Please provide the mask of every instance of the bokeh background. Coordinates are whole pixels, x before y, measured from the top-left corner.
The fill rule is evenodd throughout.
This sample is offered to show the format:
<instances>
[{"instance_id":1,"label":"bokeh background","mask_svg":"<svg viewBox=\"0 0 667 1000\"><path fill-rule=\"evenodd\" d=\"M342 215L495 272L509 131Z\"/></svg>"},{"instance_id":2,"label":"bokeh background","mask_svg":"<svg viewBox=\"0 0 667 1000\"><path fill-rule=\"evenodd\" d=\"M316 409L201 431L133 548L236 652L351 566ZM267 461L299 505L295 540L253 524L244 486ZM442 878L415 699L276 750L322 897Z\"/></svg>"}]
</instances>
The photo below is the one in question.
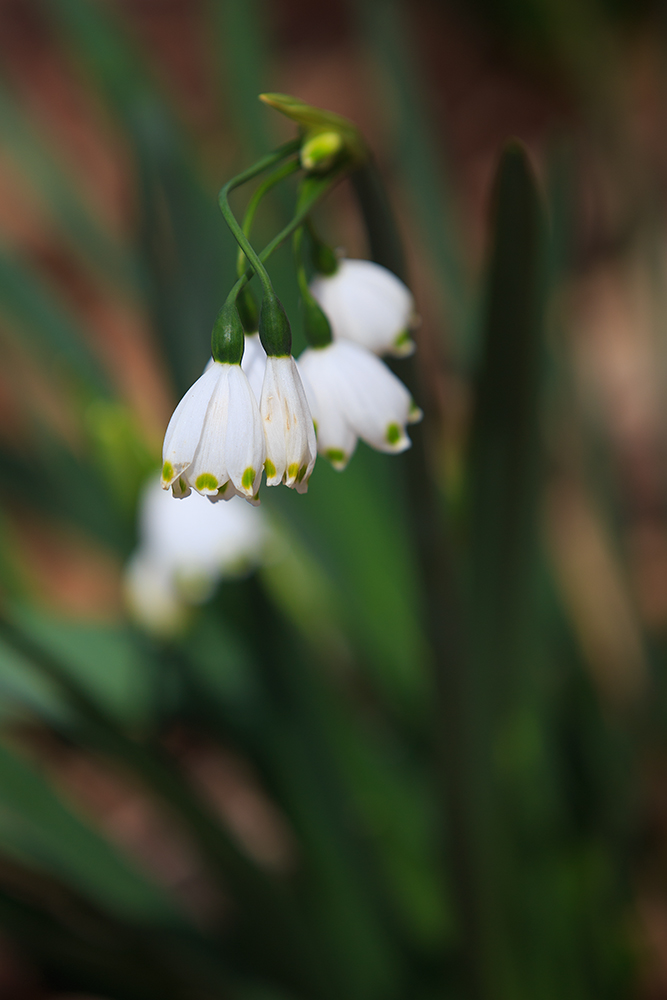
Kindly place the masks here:
<instances>
[{"instance_id":1,"label":"bokeh background","mask_svg":"<svg viewBox=\"0 0 667 1000\"><path fill-rule=\"evenodd\" d=\"M0 997L7 1000L337 1000L537 1000L667 996L667 69L667 22L662 4L626 0L384 0L0 0ZM421 318L416 358L394 366L426 413L410 454L389 458L361 446L343 474L318 461L307 497L264 488L261 506L275 542L258 569L221 580L210 597L162 628L148 627L126 601L125 566L141 540L137 518L142 486L159 465L161 438L174 405L207 363L211 324L234 278L235 246L217 209L217 190L230 177L295 132L256 96L263 91L285 92L353 119L368 139L393 201ZM359 257L371 252L351 186L345 181L316 212L321 235ZM288 247L272 259L271 271L303 347L293 269ZM290 218L290 187L261 209L256 246Z\"/></svg>"}]
</instances>

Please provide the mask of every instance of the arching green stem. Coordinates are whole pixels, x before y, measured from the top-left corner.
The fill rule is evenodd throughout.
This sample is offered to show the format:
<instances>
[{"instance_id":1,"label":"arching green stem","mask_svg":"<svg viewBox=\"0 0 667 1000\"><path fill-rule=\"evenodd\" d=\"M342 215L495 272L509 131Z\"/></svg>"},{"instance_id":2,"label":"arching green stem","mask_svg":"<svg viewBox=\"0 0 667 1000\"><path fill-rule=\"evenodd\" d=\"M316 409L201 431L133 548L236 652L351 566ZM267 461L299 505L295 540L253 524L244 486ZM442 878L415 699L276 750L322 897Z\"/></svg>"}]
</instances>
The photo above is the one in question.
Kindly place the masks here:
<instances>
[{"instance_id":1,"label":"arching green stem","mask_svg":"<svg viewBox=\"0 0 667 1000\"><path fill-rule=\"evenodd\" d=\"M339 170L322 177L310 176L304 179L301 189L301 194L295 215L285 227L267 244L258 256L261 263L267 260L276 249L300 227L314 206L337 182L346 171L346 167L342 166ZM249 267L237 281L232 288L228 296L228 301L235 301L238 294L256 272L254 267Z\"/></svg>"},{"instance_id":2,"label":"arching green stem","mask_svg":"<svg viewBox=\"0 0 667 1000\"><path fill-rule=\"evenodd\" d=\"M235 189L282 160L297 153L300 147L301 139L296 139L284 145L229 181L222 188L218 197L219 206L226 222L261 283L264 295L271 300L276 298L270 278L258 255L250 243L234 215L229 204L229 194Z\"/></svg>"},{"instance_id":3,"label":"arching green stem","mask_svg":"<svg viewBox=\"0 0 667 1000\"><path fill-rule=\"evenodd\" d=\"M301 250L304 231L304 226L300 226L294 233L293 244L297 281L302 300L304 315L304 331L309 345L313 347L324 347L331 343L333 338L331 328L328 319L310 291L302 254Z\"/></svg>"},{"instance_id":4,"label":"arching green stem","mask_svg":"<svg viewBox=\"0 0 667 1000\"><path fill-rule=\"evenodd\" d=\"M242 225L243 234L249 239L255 215L261 201L270 190L284 179L299 169L300 164L298 159L293 159L283 164L274 171L257 187L248 204ZM237 274L240 278L246 268L246 256L243 250L239 248L237 263Z\"/></svg>"}]
</instances>

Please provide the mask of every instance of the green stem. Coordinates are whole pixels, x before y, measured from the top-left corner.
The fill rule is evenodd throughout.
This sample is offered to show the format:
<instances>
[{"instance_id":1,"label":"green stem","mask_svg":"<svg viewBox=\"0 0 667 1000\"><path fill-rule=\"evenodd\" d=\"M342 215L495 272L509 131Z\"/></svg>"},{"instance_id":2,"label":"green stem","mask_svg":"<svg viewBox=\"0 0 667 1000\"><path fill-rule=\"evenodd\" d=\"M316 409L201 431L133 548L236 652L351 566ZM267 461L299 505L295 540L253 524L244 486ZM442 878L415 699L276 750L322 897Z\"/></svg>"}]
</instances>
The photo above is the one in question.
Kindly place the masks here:
<instances>
[{"instance_id":1,"label":"green stem","mask_svg":"<svg viewBox=\"0 0 667 1000\"><path fill-rule=\"evenodd\" d=\"M298 158L283 164L273 172L257 187L250 200L242 224L243 233L249 239L255 215L261 201L269 191L281 181L299 169L300 165ZM246 271L246 256L243 250L239 248L237 263L237 276L239 277Z\"/></svg>"},{"instance_id":2,"label":"green stem","mask_svg":"<svg viewBox=\"0 0 667 1000\"><path fill-rule=\"evenodd\" d=\"M225 220L235 238L261 282L264 295L271 299L275 298L271 280L259 256L253 248L235 217L229 204L229 194L240 186L287 157L294 155L300 149L301 139L296 139L284 145L229 181L224 185L219 194L218 199L219 206Z\"/></svg>"},{"instance_id":3,"label":"green stem","mask_svg":"<svg viewBox=\"0 0 667 1000\"><path fill-rule=\"evenodd\" d=\"M347 166L343 165L337 170L323 177L310 176L303 181L301 197L294 216L286 226L267 244L258 256L260 264L267 260L276 249L300 227L316 203L329 191L345 172ZM251 279L257 271L252 265L237 281L228 295L228 301L235 301L240 291Z\"/></svg>"},{"instance_id":4,"label":"green stem","mask_svg":"<svg viewBox=\"0 0 667 1000\"><path fill-rule=\"evenodd\" d=\"M293 238L293 249L297 281L300 294L304 300L309 301L313 299L309 287L301 250L304 232L304 226L300 226L295 232Z\"/></svg>"},{"instance_id":5,"label":"green stem","mask_svg":"<svg viewBox=\"0 0 667 1000\"><path fill-rule=\"evenodd\" d=\"M309 345L313 347L325 347L332 342L332 333L330 324L325 314L311 293L301 252L301 246L303 238L304 225L295 230L293 245L297 281L302 300L304 315L304 332Z\"/></svg>"}]
</instances>

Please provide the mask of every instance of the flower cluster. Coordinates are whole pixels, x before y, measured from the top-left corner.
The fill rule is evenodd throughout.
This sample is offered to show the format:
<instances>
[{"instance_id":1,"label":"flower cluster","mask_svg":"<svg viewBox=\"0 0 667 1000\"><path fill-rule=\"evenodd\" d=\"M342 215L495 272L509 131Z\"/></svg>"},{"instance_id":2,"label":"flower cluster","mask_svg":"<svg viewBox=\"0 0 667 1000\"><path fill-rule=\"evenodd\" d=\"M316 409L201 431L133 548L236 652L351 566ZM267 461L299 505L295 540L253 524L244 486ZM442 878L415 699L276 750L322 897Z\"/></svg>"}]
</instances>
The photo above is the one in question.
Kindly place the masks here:
<instances>
[{"instance_id":1,"label":"flower cluster","mask_svg":"<svg viewBox=\"0 0 667 1000\"><path fill-rule=\"evenodd\" d=\"M302 136L229 182L220 193L220 208L240 247L239 278L217 318L212 337L212 358L203 374L184 396L168 424L163 447L162 487L182 499L194 490L213 502L241 497L256 505L263 471L268 486L283 485L306 493L318 452L340 470L346 466L360 439L380 451L396 454L411 446L406 426L422 417L406 388L378 355L406 356L415 348L409 334L416 320L412 294L392 271L371 261L339 259L308 228L316 274L309 282L300 251L309 209L344 170L359 169L367 155L363 142L350 122L280 95L268 95L267 100L302 126ZM291 330L285 311L276 296L263 260L288 234L293 233L296 275L304 307L305 331L309 345L297 361L291 354ZM298 168L305 170L294 220L259 256L247 236L259 201L274 184ZM283 160L254 194L242 227L236 220L228 203L229 191ZM254 273L260 281L263 297L259 311L245 284Z\"/></svg>"}]
</instances>

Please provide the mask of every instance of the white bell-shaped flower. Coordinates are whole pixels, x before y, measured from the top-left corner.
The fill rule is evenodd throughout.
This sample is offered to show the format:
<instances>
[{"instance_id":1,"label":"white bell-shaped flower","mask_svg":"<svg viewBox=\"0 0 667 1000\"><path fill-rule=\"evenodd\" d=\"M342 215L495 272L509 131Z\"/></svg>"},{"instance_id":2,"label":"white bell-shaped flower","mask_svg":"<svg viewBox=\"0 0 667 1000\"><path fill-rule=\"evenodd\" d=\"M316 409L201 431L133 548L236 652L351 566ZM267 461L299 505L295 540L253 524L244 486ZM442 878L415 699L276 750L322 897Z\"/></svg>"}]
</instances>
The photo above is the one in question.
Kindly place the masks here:
<instances>
[{"instance_id":1,"label":"white bell-shaped flower","mask_svg":"<svg viewBox=\"0 0 667 1000\"><path fill-rule=\"evenodd\" d=\"M343 469L354 451L359 437L373 447L383 452L398 453L410 447L411 443L406 432L406 425L421 420L421 411L415 406L407 389L382 361L363 347L345 340L338 340L322 348L308 348L298 360L316 428L318 451L338 469Z\"/></svg>"},{"instance_id":2,"label":"white bell-shaped flower","mask_svg":"<svg viewBox=\"0 0 667 1000\"><path fill-rule=\"evenodd\" d=\"M265 456L264 434L257 401L246 375L240 365L213 362L188 391L178 405L167 428L163 448L162 486L165 490L171 486L174 496L188 496L192 487L212 500L227 499L238 494L253 502L258 502L257 498Z\"/></svg>"},{"instance_id":3,"label":"white bell-shaped flower","mask_svg":"<svg viewBox=\"0 0 667 1000\"><path fill-rule=\"evenodd\" d=\"M317 446L312 417L301 378L294 358L290 355L281 357L267 356L260 405L266 443L266 455L265 466L268 486L283 484L302 493L306 492L317 454Z\"/></svg>"},{"instance_id":4,"label":"white bell-shaped flower","mask_svg":"<svg viewBox=\"0 0 667 1000\"><path fill-rule=\"evenodd\" d=\"M252 511L238 498L231 503L211 505L195 493L186 504L178 504L162 488L157 475L146 484L140 499L138 519L139 546L125 568L125 592L130 612L137 621L152 631L168 634L178 631L185 622L189 606L206 601L220 579L245 573L263 561L271 536L266 519L260 510Z\"/></svg>"},{"instance_id":5,"label":"white bell-shaped flower","mask_svg":"<svg viewBox=\"0 0 667 1000\"><path fill-rule=\"evenodd\" d=\"M310 290L329 320L334 338L349 340L360 345L377 354L391 354L397 356L407 356L413 352L414 344L409 335L416 319L414 299L408 288L389 270L371 261L358 259L341 259L335 272L330 275L319 275L311 283Z\"/></svg>"}]
</instances>

